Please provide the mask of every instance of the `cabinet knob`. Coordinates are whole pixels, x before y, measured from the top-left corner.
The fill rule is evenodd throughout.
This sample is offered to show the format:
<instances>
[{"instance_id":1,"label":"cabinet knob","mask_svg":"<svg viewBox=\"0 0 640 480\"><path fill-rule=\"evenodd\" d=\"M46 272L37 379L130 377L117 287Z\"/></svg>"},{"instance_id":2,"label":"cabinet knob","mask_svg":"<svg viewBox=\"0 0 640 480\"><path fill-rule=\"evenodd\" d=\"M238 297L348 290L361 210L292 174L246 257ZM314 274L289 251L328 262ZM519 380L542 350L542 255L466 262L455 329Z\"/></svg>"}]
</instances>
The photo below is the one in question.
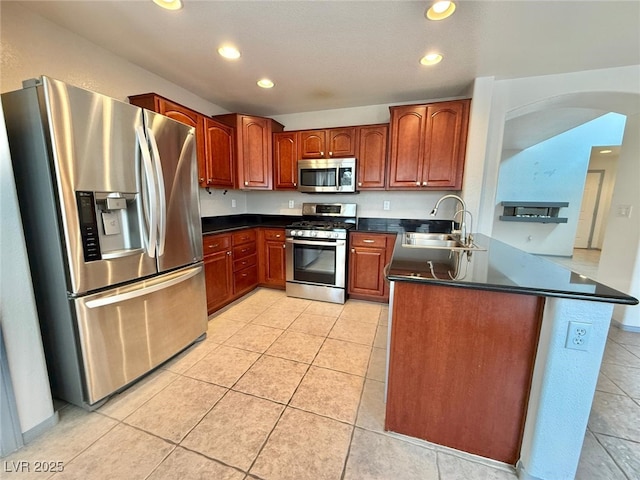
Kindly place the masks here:
<instances>
[{"instance_id":1,"label":"cabinet knob","mask_svg":"<svg viewBox=\"0 0 640 480\"><path fill-rule=\"evenodd\" d=\"M297 183L294 182L293 185L295 188L297 185Z\"/></svg>"},{"instance_id":2,"label":"cabinet knob","mask_svg":"<svg viewBox=\"0 0 640 480\"><path fill-rule=\"evenodd\" d=\"M358 186L362 186L362 182L358 182Z\"/></svg>"},{"instance_id":3,"label":"cabinet knob","mask_svg":"<svg viewBox=\"0 0 640 480\"><path fill-rule=\"evenodd\" d=\"M286 248L286 244L283 244L282 247L284 250Z\"/></svg>"},{"instance_id":4,"label":"cabinet knob","mask_svg":"<svg viewBox=\"0 0 640 480\"><path fill-rule=\"evenodd\" d=\"M351 253L356 253L355 249L353 247L351 250Z\"/></svg>"},{"instance_id":5,"label":"cabinet knob","mask_svg":"<svg viewBox=\"0 0 640 480\"><path fill-rule=\"evenodd\" d=\"M427 183L429 182L424 181L423 183L422 181L422 186L427 186Z\"/></svg>"},{"instance_id":6,"label":"cabinet knob","mask_svg":"<svg viewBox=\"0 0 640 480\"><path fill-rule=\"evenodd\" d=\"M208 178L210 179L207 179L207 182L205 183L210 184L212 183L212 179Z\"/></svg>"},{"instance_id":7,"label":"cabinet knob","mask_svg":"<svg viewBox=\"0 0 640 480\"><path fill-rule=\"evenodd\" d=\"M416 186L420 186L420 182L418 180L416 183Z\"/></svg>"},{"instance_id":8,"label":"cabinet knob","mask_svg":"<svg viewBox=\"0 0 640 480\"><path fill-rule=\"evenodd\" d=\"M227 255L231 255L232 252L231 251L227 251L226 253Z\"/></svg>"},{"instance_id":9,"label":"cabinet knob","mask_svg":"<svg viewBox=\"0 0 640 480\"><path fill-rule=\"evenodd\" d=\"M329 153L330 158L333 154L332 152L329 152Z\"/></svg>"},{"instance_id":10,"label":"cabinet knob","mask_svg":"<svg viewBox=\"0 0 640 480\"><path fill-rule=\"evenodd\" d=\"M199 180L200 183L203 183L205 180L202 176Z\"/></svg>"},{"instance_id":11,"label":"cabinet knob","mask_svg":"<svg viewBox=\"0 0 640 480\"><path fill-rule=\"evenodd\" d=\"M322 150L320 153L321 156L324 156L324 152Z\"/></svg>"},{"instance_id":12,"label":"cabinet knob","mask_svg":"<svg viewBox=\"0 0 640 480\"><path fill-rule=\"evenodd\" d=\"M245 186L248 186L249 184L248 180L247 182L246 180L244 183Z\"/></svg>"}]
</instances>

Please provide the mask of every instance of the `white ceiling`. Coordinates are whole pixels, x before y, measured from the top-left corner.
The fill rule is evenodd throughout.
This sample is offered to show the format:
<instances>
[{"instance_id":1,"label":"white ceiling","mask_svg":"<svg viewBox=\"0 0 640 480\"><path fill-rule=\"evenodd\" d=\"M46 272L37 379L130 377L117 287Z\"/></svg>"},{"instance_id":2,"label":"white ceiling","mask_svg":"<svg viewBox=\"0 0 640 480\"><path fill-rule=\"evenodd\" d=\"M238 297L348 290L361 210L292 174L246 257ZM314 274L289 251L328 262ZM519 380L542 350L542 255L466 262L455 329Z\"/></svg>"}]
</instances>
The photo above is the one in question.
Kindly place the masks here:
<instances>
[{"instance_id":1,"label":"white ceiling","mask_svg":"<svg viewBox=\"0 0 640 480\"><path fill-rule=\"evenodd\" d=\"M424 16L428 1L206 1L184 0L184 8L176 13L162 10L149 0L131 1L20 1L25 7L128 60L228 110L266 116L377 104L396 103L469 95L474 77L485 76L507 79L640 64L640 4L639 0L615 1L459 1L455 15L441 22L428 21ZM243 56L233 63L218 57L216 49L226 41L237 45ZM444 60L435 67L421 67L418 59L434 50L444 54ZM258 89L255 82L262 77L270 77L277 85L271 90Z\"/></svg>"}]
</instances>

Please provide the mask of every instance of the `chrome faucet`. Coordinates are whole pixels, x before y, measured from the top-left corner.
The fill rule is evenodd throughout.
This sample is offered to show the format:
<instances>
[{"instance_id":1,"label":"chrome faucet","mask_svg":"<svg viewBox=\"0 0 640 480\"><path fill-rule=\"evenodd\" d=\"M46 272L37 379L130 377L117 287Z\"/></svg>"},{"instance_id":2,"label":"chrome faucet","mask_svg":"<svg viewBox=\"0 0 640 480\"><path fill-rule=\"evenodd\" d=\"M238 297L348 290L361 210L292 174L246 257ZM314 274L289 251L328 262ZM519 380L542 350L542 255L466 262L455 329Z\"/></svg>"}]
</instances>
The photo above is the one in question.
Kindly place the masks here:
<instances>
[{"instance_id":1,"label":"chrome faucet","mask_svg":"<svg viewBox=\"0 0 640 480\"><path fill-rule=\"evenodd\" d=\"M435 216L439 207L441 202L446 199L451 198L456 199L461 205L461 209L455 212L453 220L455 220L455 216L462 211L461 217L460 230L456 231L455 229L452 233L457 233L460 235L460 239L464 245L468 245L469 241L466 225L465 214L470 212L466 209L466 205L464 201L460 196L453 194L448 194L443 196L439 199L434 207L430 213L430 216Z\"/></svg>"}]
</instances>

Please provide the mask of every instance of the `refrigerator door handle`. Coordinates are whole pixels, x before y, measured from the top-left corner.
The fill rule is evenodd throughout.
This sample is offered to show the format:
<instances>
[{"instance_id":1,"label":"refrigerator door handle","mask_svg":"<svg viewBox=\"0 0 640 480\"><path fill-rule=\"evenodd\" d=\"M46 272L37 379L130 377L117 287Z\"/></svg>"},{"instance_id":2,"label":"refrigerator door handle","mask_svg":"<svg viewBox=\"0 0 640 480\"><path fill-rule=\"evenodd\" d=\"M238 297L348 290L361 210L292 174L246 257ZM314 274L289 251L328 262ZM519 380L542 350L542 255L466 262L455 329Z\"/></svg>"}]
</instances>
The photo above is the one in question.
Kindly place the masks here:
<instances>
[{"instance_id":1,"label":"refrigerator door handle","mask_svg":"<svg viewBox=\"0 0 640 480\"><path fill-rule=\"evenodd\" d=\"M199 274L203 267L196 267L177 276L166 281L135 290L119 294L109 296L88 301L84 304L88 308L97 308L122 302L146 295L181 283Z\"/></svg>"},{"instance_id":2,"label":"refrigerator door handle","mask_svg":"<svg viewBox=\"0 0 640 480\"><path fill-rule=\"evenodd\" d=\"M143 166L142 187L144 189L146 184L146 191L142 191L143 207L147 229L146 235L147 245L147 252L150 257L154 258L156 253L157 215L156 211L157 201L157 197L151 157L148 147L147 141L142 125L136 128L136 135L139 145L141 153Z\"/></svg>"},{"instance_id":3,"label":"refrigerator door handle","mask_svg":"<svg viewBox=\"0 0 640 480\"><path fill-rule=\"evenodd\" d=\"M147 134L151 148L158 188L158 240L157 255L159 256L163 255L165 246L166 236L166 220L167 216L166 207L166 196L164 178L159 151L153 131L147 127Z\"/></svg>"}]
</instances>

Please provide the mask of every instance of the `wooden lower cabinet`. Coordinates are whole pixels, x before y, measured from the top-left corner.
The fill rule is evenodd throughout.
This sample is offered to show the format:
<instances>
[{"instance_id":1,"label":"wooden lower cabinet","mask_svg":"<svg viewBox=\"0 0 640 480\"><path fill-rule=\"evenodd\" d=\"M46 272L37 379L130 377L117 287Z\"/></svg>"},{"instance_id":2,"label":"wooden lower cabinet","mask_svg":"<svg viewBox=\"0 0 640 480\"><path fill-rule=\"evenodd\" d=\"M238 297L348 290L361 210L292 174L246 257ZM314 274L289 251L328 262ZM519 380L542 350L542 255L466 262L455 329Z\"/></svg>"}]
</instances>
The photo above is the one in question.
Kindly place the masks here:
<instances>
[{"instance_id":1,"label":"wooden lower cabinet","mask_svg":"<svg viewBox=\"0 0 640 480\"><path fill-rule=\"evenodd\" d=\"M387 302L389 298L389 285L384 276L384 268L390 262L396 238L396 234L387 234L355 232L350 234L349 268L348 279L348 293L350 298L382 302Z\"/></svg>"},{"instance_id":2,"label":"wooden lower cabinet","mask_svg":"<svg viewBox=\"0 0 640 480\"><path fill-rule=\"evenodd\" d=\"M257 229L251 227L232 234L233 254L232 252L233 262L234 294L234 298L238 298L252 290L257 286L258 280L257 251Z\"/></svg>"},{"instance_id":3,"label":"wooden lower cabinet","mask_svg":"<svg viewBox=\"0 0 640 480\"><path fill-rule=\"evenodd\" d=\"M231 236L227 234L215 235L205 236L203 240L204 254L204 263L208 314L210 314L232 301L233 297L233 263L231 245Z\"/></svg>"},{"instance_id":4,"label":"wooden lower cabinet","mask_svg":"<svg viewBox=\"0 0 640 480\"><path fill-rule=\"evenodd\" d=\"M544 303L542 297L397 281L394 285L388 381L385 429L514 465L519 456Z\"/></svg>"},{"instance_id":5,"label":"wooden lower cabinet","mask_svg":"<svg viewBox=\"0 0 640 480\"><path fill-rule=\"evenodd\" d=\"M285 289L285 276L286 272L285 265L285 228L261 228L259 232L258 240L260 264L259 273L259 284L265 286L282 289Z\"/></svg>"}]
</instances>

